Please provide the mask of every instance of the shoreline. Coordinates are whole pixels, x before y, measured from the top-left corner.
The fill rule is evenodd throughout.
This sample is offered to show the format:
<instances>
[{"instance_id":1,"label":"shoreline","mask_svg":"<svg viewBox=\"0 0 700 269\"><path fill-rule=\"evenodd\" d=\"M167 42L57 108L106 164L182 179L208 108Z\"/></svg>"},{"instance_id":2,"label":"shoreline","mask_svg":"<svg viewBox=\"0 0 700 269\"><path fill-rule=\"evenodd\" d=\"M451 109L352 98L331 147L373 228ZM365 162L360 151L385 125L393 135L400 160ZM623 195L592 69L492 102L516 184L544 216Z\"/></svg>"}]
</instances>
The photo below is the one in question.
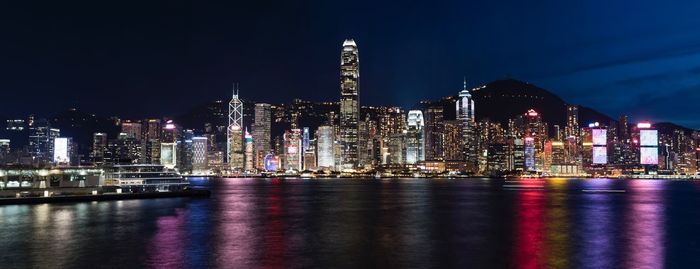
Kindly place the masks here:
<instances>
[{"instance_id":1,"label":"shoreline","mask_svg":"<svg viewBox=\"0 0 700 269\"><path fill-rule=\"evenodd\" d=\"M449 177L445 176L400 176L384 177L362 176L316 176L310 177L294 175L272 176L248 175L229 175L185 175L184 178L208 178L231 179L301 179L312 180L316 179L320 180L339 179L374 180L412 179L424 179L428 180L437 179L494 179L517 180L534 180L557 179L602 179L625 180L678 180L689 181L700 180L700 178L696 178L689 176L677 177L661 175L649 176L650 175L638 176L606 177L606 176L553 176L529 177L518 177L514 176L500 177L478 176L453 176Z\"/></svg>"},{"instance_id":2,"label":"shoreline","mask_svg":"<svg viewBox=\"0 0 700 269\"><path fill-rule=\"evenodd\" d=\"M26 197L4 198L0 198L0 205L36 204L51 203L68 203L81 202L104 201L125 200L146 199L169 198L178 198L182 197L189 198L207 198L211 195L211 191L202 189L191 189L191 190L171 192L156 192L134 193L108 193L89 195L63 195L44 197Z\"/></svg>"}]
</instances>

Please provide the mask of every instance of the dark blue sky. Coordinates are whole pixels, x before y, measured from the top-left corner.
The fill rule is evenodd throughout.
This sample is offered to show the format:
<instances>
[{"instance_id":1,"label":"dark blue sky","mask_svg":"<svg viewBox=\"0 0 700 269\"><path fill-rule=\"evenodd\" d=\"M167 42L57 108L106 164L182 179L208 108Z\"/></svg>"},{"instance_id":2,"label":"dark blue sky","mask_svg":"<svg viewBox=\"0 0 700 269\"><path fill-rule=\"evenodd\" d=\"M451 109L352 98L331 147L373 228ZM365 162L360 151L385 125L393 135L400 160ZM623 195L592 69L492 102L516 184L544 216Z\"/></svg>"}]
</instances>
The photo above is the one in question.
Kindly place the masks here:
<instances>
[{"instance_id":1,"label":"dark blue sky","mask_svg":"<svg viewBox=\"0 0 700 269\"><path fill-rule=\"evenodd\" d=\"M339 98L338 73L340 47L344 38L354 38L359 45L361 65L361 100L362 104L411 105L421 99L433 99L458 92L464 74L472 86L506 77L527 81L552 91L570 102L593 107L614 117L625 112L639 119L670 121L700 129L697 105L700 96L700 1L511 1L313 1L267 1L263 0L215 5L184 1L163 1L56 3L59 1L4 3L0 14L0 115L21 116L34 112L47 116L71 106L107 115L138 116L179 114L200 103L229 96L232 81L240 82L242 97L258 101L286 102L295 97L314 100L334 100Z\"/></svg>"}]
</instances>

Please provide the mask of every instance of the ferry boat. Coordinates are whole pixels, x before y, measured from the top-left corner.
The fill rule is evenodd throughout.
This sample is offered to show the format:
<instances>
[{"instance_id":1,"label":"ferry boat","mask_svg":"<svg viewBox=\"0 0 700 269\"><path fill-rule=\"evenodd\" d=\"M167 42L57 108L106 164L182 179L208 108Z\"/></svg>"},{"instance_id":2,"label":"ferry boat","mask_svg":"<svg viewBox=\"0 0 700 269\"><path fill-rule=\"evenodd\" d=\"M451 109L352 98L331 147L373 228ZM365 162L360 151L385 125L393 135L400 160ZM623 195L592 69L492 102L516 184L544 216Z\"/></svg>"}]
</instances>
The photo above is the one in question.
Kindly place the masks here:
<instances>
[{"instance_id":1,"label":"ferry boat","mask_svg":"<svg viewBox=\"0 0 700 269\"><path fill-rule=\"evenodd\" d=\"M111 167L105 168L104 179L104 186L114 186L121 189L124 192L160 192L179 191L187 189L190 186L188 180L182 176L175 170L166 168L162 165L142 164L134 165L116 165Z\"/></svg>"}]
</instances>

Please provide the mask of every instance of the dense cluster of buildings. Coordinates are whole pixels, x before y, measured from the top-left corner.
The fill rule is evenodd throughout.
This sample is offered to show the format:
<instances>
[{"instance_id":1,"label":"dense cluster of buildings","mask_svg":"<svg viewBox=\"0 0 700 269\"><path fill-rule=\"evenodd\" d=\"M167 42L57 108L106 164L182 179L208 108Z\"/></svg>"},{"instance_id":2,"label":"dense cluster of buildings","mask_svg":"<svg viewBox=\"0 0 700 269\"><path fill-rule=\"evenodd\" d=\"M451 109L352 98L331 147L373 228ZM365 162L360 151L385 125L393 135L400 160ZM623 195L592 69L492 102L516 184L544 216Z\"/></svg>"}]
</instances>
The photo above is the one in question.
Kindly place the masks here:
<instances>
[{"instance_id":1,"label":"dense cluster of buildings","mask_svg":"<svg viewBox=\"0 0 700 269\"><path fill-rule=\"evenodd\" d=\"M468 89L466 83L457 94L434 102L424 101L414 108L360 106L360 66L358 49L354 40L345 40L341 53L339 102L318 103L296 100L291 105L245 102L240 99L236 86L226 109L225 102L218 101L207 111L214 120L200 123L197 128L185 128L173 119L113 120L119 131L115 136L102 131L93 133L88 155L79 154L71 137L61 137L61 130L52 127L49 121L32 118L7 120L7 131L27 131L29 143L14 155L8 139L0 139L0 160L7 165L56 166L108 166L118 164L161 164L188 174L264 174L268 173L332 175L338 174L405 175L472 175L495 176L518 175L580 176L601 175L609 176L662 174L695 175L700 161L699 132L675 130L670 133L661 133L649 122L630 123L626 115L616 121L580 123L578 106L566 106L566 121L564 126L543 121L539 111L531 109L514 116L505 123L487 119L477 120L475 116L478 110L471 95L480 88Z\"/></svg>"}]
</instances>

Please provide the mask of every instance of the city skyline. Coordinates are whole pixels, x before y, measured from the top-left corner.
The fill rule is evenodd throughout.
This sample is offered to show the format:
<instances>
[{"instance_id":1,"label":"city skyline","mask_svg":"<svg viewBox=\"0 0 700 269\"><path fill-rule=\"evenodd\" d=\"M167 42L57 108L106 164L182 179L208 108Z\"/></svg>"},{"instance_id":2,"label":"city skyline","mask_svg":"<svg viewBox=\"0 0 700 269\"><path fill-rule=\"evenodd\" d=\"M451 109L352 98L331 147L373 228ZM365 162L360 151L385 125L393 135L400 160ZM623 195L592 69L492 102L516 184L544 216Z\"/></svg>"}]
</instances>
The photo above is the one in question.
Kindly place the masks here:
<instances>
[{"instance_id":1,"label":"city skyline","mask_svg":"<svg viewBox=\"0 0 700 269\"><path fill-rule=\"evenodd\" d=\"M367 0L231 1L213 3L198 1L28 1L4 2L0 19L0 178L0 264L5 268L431 268L681 268L698 264L700 213L700 64L700 1L488 1L371 1Z\"/></svg>"},{"instance_id":2,"label":"city skyline","mask_svg":"<svg viewBox=\"0 0 700 269\"><path fill-rule=\"evenodd\" d=\"M435 99L453 92L465 74L470 88L505 77L525 80L556 93L569 102L594 108L614 117L625 114L658 122L669 121L693 128L700 127L692 112L692 105L697 99L697 37L692 30L699 24L695 16L682 16L698 3L688 2L678 6L655 4L643 1L637 4L654 8L629 10L623 3L588 2L577 7L556 4L531 7L516 3L502 4L448 2L427 5L418 3L394 8L360 1L334 17L339 4L327 3L310 5L283 3L268 14L261 12L269 3L228 4L227 8L195 5L197 12L190 12L187 6L169 5L169 14L151 14L158 6L145 6L142 13L123 7L100 11L100 18L89 14L94 6L52 5L31 9L18 2L8 9L18 11L4 19L20 26L8 32L1 49L7 58L0 65L4 76L0 80L0 88L15 92L0 109L0 116L22 117L25 100L32 98L39 105L32 111L43 116L72 106L99 114L132 117L177 115L195 104L226 97L225 90L234 80L246 89L241 98L272 103L284 103L296 97L314 101L336 100L337 42L353 37L363 49L363 104L408 106L422 99ZM361 20L346 20L352 12L370 7L378 9ZM270 30L264 36L242 23L253 17L255 29ZM241 10L241 17L224 15L220 10ZM121 103L135 103L134 108L123 112L118 109ZM134 22L114 18L124 14L133 14ZM542 19L530 20L531 15L515 12L522 8ZM624 23L616 20L619 13L627 14ZM80 26L83 20L94 20L92 26ZM414 16L383 16L389 14L408 14ZM50 13L57 16L49 20L43 16ZM384 17L399 17L398 21L389 21ZM549 21L562 21L561 25L552 25ZM108 98L114 102L100 102L100 98ZM297 12L277 12L286 8ZM47 44L29 47L25 44ZM672 14L674 19L663 19Z\"/></svg>"}]
</instances>

